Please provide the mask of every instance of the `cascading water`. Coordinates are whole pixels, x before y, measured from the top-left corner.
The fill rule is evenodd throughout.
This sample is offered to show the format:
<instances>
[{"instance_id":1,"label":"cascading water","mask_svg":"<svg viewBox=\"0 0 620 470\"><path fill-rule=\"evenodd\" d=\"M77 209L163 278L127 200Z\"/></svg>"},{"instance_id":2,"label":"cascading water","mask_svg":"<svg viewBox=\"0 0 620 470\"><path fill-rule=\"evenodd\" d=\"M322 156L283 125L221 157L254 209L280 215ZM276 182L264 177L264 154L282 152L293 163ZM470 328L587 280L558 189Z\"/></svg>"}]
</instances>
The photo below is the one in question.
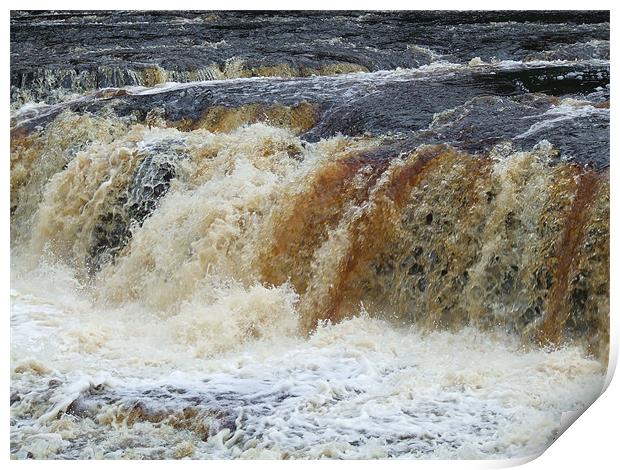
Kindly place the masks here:
<instances>
[{"instance_id":1,"label":"cascading water","mask_svg":"<svg viewBox=\"0 0 620 470\"><path fill-rule=\"evenodd\" d=\"M314 14L186 13L12 13L12 27L11 217L11 455L15 458L512 458L541 453L559 432L562 413L587 407L603 386L609 350L609 22L603 13L472 13L350 13L337 17ZM34 67L39 51L25 52L25 40L46 42L48 34L80 26L79 41L68 36L43 65ZM188 47L188 63L177 63L162 38L182 24L177 40ZM129 41L123 47L106 28L121 18ZM465 40L473 30L492 38L482 46ZM78 68L66 64L70 55L82 58ZM259 38L271 36L274 49L269 51ZM382 34L387 27L397 37L392 44Z\"/></svg>"}]
</instances>

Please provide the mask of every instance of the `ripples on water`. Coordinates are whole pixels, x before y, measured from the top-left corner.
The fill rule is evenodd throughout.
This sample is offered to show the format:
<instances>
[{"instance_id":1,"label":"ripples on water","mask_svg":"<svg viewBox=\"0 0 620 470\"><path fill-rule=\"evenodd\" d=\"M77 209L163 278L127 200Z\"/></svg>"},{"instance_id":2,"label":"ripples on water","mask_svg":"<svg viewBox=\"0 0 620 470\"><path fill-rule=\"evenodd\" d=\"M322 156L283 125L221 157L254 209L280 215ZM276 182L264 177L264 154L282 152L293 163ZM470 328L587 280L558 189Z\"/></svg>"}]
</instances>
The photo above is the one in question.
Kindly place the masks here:
<instances>
[{"instance_id":1,"label":"ripples on water","mask_svg":"<svg viewBox=\"0 0 620 470\"><path fill-rule=\"evenodd\" d=\"M11 19L11 371L11 454L13 458L508 458L539 454L558 434L562 413L587 407L601 391L607 364L609 321L609 14L595 12L380 13L90 12L13 12Z\"/></svg>"}]
</instances>

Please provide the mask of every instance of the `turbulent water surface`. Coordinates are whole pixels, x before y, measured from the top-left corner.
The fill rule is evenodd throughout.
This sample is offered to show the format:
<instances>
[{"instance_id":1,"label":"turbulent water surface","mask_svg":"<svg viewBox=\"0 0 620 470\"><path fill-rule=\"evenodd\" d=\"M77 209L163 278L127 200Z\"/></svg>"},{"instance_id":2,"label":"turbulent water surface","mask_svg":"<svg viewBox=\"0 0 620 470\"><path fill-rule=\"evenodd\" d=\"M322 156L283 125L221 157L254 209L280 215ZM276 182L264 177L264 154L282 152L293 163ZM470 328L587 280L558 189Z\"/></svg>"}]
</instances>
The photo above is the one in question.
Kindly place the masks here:
<instances>
[{"instance_id":1,"label":"turbulent water surface","mask_svg":"<svg viewBox=\"0 0 620 470\"><path fill-rule=\"evenodd\" d=\"M36 12L11 13L11 454L13 458L511 458L540 454L558 434L563 413L586 408L599 394L606 374L609 332L609 14L599 12Z\"/></svg>"}]
</instances>

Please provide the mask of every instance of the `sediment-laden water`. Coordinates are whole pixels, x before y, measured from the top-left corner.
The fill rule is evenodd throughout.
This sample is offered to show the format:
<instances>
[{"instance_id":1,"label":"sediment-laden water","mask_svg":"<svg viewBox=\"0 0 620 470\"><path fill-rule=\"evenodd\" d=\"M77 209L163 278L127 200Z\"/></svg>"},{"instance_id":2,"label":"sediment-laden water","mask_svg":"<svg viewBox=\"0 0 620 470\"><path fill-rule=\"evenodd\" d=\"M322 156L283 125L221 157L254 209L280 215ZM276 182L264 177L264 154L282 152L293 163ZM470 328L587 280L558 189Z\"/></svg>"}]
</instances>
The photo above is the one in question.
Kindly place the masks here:
<instances>
[{"instance_id":1,"label":"sediment-laden water","mask_svg":"<svg viewBox=\"0 0 620 470\"><path fill-rule=\"evenodd\" d=\"M11 21L11 453L13 458L512 458L540 454L558 434L563 413L586 408L600 393L606 374L609 339L609 14L598 12L12 12Z\"/></svg>"}]
</instances>

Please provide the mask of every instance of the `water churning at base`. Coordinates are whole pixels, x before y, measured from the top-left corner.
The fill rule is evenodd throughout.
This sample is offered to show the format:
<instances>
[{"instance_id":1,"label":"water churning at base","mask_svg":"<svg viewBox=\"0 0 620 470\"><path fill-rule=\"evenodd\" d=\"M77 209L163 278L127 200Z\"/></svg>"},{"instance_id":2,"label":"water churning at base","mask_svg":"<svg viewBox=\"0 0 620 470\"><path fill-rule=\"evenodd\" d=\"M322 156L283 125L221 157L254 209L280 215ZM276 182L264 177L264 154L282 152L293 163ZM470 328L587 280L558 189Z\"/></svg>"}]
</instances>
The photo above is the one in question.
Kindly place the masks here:
<instances>
[{"instance_id":1,"label":"water churning at base","mask_svg":"<svg viewBox=\"0 0 620 470\"><path fill-rule=\"evenodd\" d=\"M603 12L23 12L11 13L11 457L17 459L274 458L521 458L542 453L563 430L563 414L583 411L602 391L609 353L609 121L610 111L609 14Z\"/></svg>"}]
</instances>

